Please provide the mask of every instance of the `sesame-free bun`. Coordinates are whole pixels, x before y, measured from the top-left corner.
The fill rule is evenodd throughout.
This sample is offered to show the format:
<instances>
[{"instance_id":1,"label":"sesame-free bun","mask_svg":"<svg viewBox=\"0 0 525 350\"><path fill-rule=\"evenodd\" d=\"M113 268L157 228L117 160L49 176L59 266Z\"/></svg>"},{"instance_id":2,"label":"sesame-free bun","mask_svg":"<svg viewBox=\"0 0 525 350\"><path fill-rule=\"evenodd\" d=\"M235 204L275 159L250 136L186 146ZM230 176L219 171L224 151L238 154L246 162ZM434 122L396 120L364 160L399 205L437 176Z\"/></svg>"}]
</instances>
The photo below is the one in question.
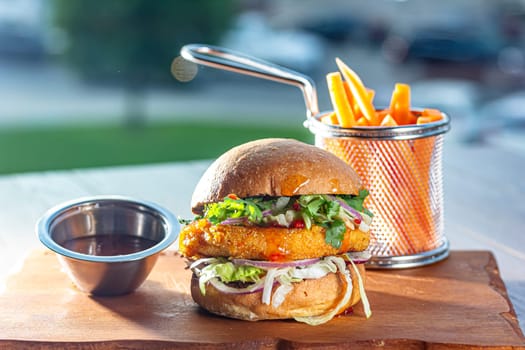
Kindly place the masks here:
<instances>
[{"instance_id":1,"label":"sesame-free bun","mask_svg":"<svg viewBox=\"0 0 525 350\"><path fill-rule=\"evenodd\" d=\"M308 194L357 194L361 188L361 181L356 172L345 162L329 152L315 146L291 139L281 139L271 138L253 141L234 147L215 160L203 174L194 191L191 203L193 212L198 214L202 212L204 204L220 201L229 194L234 194L241 198L264 195L271 196L288 196Z\"/></svg>"},{"instance_id":2,"label":"sesame-free bun","mask_svg":"<svg viewBox=\"0 0 525 350\"><path fill-rule=\"evenodd\" d=\"M203 296L200 290L197 277L193 275L191 282L191 293L194 301L209 312L226 317L244 320L253 321L276 319L290 319L296 317L304 317L321 315L327 313L337 306L345 291L345 284L342 276L338 273L330 273L320 279L307 279L297 283L292 283L293 288L286 296L283 303L278 307L262 303L262 291L245 294L230 294L219 291L209 283L206 284L206 292ZM338 310L338 315L361 300L357 278L350 266L350 273L352 281L352 293L349 302ZM363 264L356 265L363 280L365 279L365 269Z\"/></svg>"}]
</instances>

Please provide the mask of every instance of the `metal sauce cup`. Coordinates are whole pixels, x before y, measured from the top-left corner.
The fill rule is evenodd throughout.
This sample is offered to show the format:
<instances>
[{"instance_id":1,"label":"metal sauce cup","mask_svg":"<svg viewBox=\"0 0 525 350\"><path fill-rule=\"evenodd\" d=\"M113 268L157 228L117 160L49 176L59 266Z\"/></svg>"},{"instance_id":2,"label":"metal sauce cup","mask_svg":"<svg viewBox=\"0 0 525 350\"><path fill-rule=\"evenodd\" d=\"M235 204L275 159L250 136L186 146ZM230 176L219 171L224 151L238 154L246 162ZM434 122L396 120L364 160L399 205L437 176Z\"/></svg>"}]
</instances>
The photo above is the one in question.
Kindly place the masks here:
<instances>
[{"instance_id":1,"label":"metal sauce cup","mask_svg":"<svg viewBox=\"0 0 525 350\"><path fill-rule=\"evenodd\" d=\"M56 253L63 268L77 287L84 292L104 296L125 294L133 291L143 283L154 266L160 253L175 241L179 232L179 224L174 215L165 209L153 203L119 196L99 196L82 198L61 204L48 210L40 219L36 226L38 237L43 244Z\"/></svg>"}]
</instances>

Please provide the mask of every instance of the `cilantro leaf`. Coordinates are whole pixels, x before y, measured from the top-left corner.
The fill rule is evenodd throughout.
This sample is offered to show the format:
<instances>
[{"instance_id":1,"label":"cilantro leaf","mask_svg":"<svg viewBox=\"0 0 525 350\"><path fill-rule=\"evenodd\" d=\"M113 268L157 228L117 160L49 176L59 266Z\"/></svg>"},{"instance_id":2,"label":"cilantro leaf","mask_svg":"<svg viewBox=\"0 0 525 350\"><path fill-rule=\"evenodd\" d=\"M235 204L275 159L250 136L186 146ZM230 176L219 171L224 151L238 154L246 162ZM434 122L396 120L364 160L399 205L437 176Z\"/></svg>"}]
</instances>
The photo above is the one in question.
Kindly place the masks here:
<instances>
[{"instance_id":1,"label":"cilantro leaf","mask_svg":"<svg viewBox=\"0 0 525 350\"><path fill-rule=\"evenodd\" d=\"M326 206L326 215L328 220L333 220L335 217L339 215L340 209L340 205L338 202L334 201L330 201L325 204Z\"/></svg>"},{"instance_id":2,"label":"cilantro leaf","mask_svg":"<svg viewBox=\"0 0 525 350\"><path fill-rule=\"evenodd\" d=\"M336 249L340 248L344 237L344 233L346 232L346 226L342 220L337 219L333 221L329 224L325 223L321 225L325 227L325 242L331 245Z\"/></svg>"},{"instance_id":3,"label":"cilantro leaf","mask_svg":"<svg viewBox=\"0 0 525 350\"><path fill-rule=\"evenodd\" d=\"M307 210L310 216L314 217L318 215L320 209L323 204L323 200L320 198L319 198L312 201L306 206L306 210Z\"/></svg>"},{"instance_id":4,"label":"cilantro leaf","mask_svg":"<svg viewBox=\"0 0 525 350\"><path fill-rule=\"evenodd\" d=\"M350 206L358 211L363 212L372 218L373 214L373 213L366 208L364 206L364 202L366 198L369 194L369 191L365 189L361 189L358 195L354 196L349 195L343 196L338 196L341 198Z\"/></svg>"}]
</instances>

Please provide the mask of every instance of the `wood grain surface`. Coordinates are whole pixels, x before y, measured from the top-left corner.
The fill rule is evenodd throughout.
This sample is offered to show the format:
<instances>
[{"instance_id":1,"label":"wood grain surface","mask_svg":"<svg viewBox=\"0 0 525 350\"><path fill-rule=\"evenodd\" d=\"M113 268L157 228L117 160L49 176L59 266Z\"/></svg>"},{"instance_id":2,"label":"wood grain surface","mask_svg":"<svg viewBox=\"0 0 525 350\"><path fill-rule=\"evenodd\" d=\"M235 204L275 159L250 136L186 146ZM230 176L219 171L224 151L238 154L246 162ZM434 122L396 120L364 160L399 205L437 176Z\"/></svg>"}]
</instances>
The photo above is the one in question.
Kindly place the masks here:
<instances>
[{"instance_id":1,"label":"wood grain surface","mask_svg":"<svg viewBox=\"0 0 525 350\"><path fill-rule=\"evenodd\" d=\"M430 266L411 269L389 271L369 270L367 276L367 289L373 312L371 319L364 318L360 305L355 307L354 314L338 317L326 324L314 327L292 321L270 321L252 322L233 320L210 315L196 306L189 295L189 273L180 257L172 253L161 256L148 280L135 293L118 297L93 297L78 291L61 270L56 257L50 252L36 251L28 257L21 271L10 277L5 290L0 296L0 349L43 349L59 347L74 349L159 349L176 348L209 349L237 348L242 349L301 349L312 348L335 349L379 347L389 349L457 348L525 349L525 339L520 329L493 256L489 251L453 251L448 259Z\"/></svg>"}]
</instances>

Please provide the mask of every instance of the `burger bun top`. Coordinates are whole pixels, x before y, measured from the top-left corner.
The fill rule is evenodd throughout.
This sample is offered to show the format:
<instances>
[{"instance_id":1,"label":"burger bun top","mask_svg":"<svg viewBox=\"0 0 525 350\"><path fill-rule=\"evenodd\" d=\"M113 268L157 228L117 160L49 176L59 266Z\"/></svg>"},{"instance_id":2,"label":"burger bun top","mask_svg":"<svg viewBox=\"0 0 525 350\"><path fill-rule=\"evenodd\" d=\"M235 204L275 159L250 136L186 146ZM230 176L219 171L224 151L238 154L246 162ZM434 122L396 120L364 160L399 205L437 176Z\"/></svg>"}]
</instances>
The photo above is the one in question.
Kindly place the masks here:
<instances>
[{"instance_id":1,"label":"burger bun top","mask_svg":"<svg viewBox=\"0 0 525 350\"><path fill-rule=\"evenodd\" d=\"M205 204L221 201L229 194L234 194L241 198L257 196L287 196L311 194L357 194L362 187L360 179L356 172L346 163L336 156L320 148L292 139L285 139L269 138L249 142L235 147L223 154L212 163L202 176L194 191L191 203L193 212L200 215Z\"/></svg>"}]
</instances>

